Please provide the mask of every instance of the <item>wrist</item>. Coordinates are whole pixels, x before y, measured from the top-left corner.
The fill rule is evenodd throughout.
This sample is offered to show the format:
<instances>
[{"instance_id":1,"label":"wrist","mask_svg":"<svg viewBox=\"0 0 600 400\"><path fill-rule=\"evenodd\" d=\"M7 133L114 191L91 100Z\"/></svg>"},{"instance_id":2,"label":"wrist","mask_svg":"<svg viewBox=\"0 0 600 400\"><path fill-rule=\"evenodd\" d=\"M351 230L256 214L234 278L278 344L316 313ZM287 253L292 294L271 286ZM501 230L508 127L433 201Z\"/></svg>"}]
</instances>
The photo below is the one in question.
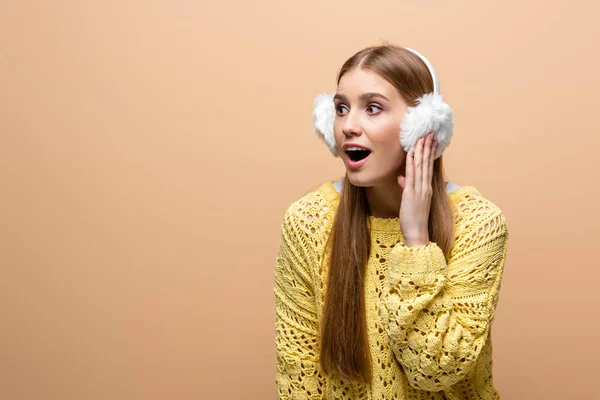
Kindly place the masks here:
<instances>
[{"instance_id":1,"label":"wrist","mask_svg":"<svg viewBox=\"0 0 600 400\"><path fill-rule=\"evenodd\" d=\"M426 246L430 244L430 241L428 235L426 236L404 237L404 245L408 247L421 247Z\"/></svg>"}]
</instances>

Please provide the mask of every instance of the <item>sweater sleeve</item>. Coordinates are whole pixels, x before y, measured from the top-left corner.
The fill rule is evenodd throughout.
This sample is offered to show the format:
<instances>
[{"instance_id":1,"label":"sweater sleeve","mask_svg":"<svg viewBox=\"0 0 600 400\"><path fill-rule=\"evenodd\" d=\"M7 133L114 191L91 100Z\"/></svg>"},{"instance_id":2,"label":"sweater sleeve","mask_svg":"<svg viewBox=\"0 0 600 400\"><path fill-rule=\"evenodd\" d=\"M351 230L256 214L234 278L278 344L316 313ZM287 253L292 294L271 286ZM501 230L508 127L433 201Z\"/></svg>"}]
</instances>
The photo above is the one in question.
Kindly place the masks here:
<instances>
[{"instance_id":1,"label":"sweater sleeve","mask_svg":"<svg viewBox=\"0 0 600 400\"><path fill-rule=\"evenodd\" d=\"M281 240L276 262L274 288L276 315L276 342L277 363L276 382L278 399L323 399L325 391L325 378L319 373L317 334L318 336L316 305L311 273L308 241L299 225L294 208L290 207L286 213L282 226Z\"/></svg>"},{"instance_id":2,"label":"sweater sleeve","mask_svg":"<svg viewBox=\"0 0 600 400\"><path fill-rule=\"evenodd\" d=\"M403 367L410 385L418 389L430 391L441 391L462 380L475 365L489 333L498 299L507 247L508 232L504 217L500 210L488 208L488 211L480 212L464 221L465 228L455 242L451 256L447 263L441 249L433 242L423 247L406 247L401 241L393 247L389 258L388 275L383 288L380 316L389 338L390 345L397 359Z\"/></svg>"}]
</instances>

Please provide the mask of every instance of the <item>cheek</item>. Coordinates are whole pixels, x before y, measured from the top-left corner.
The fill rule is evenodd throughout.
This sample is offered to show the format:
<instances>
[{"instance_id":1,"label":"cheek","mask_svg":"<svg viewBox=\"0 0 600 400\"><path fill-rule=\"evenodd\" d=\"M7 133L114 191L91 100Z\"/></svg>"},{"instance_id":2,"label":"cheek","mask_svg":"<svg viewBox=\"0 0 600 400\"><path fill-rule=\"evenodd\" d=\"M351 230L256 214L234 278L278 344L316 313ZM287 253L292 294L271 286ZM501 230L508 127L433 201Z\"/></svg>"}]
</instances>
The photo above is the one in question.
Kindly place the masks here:
<instances>
[{"instance_id":1,"label":"cheek","mask_svg":"<svg viewBox=\"0 0 600 400\"><path fill-rule=\"evenodd\" d=\"M397 151L401 149L400 141L399 136L400 132L400 128L399 124L393 123L388 123L384 125L377 128L374 134L377 138L377 142L384 146L391 151Z\"/></svg>"},{"instance_id":2,"label":"cheek","mask_svg":"<svg viewBox=\"0 0 600 400\"><path fill-rule=\"evenodd\" d=\"M406 153L400 143L400 125L395 123L390 123L377 131L377 136L378 150L380 154L385 155L386 164L389 162L390 167L396 168L402 165L406 159Z\"/></svg>"},{"instance_id":3,"label":"cheek","mask_svg":"<svg viewBox=\"0 0 600 400\"><path fill-rule=\"evenodd\" d=\"M339 145L343 140L342 126L339 119L337 117L334 122L334 137L336 141L338 144Z\"/></svg>"}]
</instances>

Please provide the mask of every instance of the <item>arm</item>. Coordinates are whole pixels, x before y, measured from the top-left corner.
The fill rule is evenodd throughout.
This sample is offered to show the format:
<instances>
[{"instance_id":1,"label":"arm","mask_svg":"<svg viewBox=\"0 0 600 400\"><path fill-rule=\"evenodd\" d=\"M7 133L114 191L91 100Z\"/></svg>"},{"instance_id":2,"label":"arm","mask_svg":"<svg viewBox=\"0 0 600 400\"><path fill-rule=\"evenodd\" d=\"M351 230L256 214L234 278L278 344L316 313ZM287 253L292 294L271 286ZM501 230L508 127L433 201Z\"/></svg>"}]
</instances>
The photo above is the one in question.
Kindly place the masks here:
<instances>
[{"instance_id":1,"label":"arm","mask_svg":"<svg viewBox=\"0 0 600 400\"><path fill-rule=\"evenodd\" d=\"M455 251L447 264L441 249L433 242L421 247L408 247L400 242L392 249L388 266L388 277L384 285L380 315L390 340L390 345L397 359L403 367L411 386L422 390L435 391L443 390L463 379L475 364L488 336L497 303L506 254L508 233L504 217L497 208L472 221L467 221L467 227L455 243Z\"/></svg>"},{"instance_id":2,"label":"arm","mask_svg":"<svg viewBox=\"0 0 600 400\"><path fill-rule=\"evenodd\" d=\"M277 258L274 287L276 315L276 336L277 366L276 381L278 392L277 399L323 399L325 390L325 379L319 372L318 368L317 317L314 293L309 265L307 241L302 240L302 234L293 216L293 207L286 212L282 227L282 236Z\"/></svg>"}]
</instances>

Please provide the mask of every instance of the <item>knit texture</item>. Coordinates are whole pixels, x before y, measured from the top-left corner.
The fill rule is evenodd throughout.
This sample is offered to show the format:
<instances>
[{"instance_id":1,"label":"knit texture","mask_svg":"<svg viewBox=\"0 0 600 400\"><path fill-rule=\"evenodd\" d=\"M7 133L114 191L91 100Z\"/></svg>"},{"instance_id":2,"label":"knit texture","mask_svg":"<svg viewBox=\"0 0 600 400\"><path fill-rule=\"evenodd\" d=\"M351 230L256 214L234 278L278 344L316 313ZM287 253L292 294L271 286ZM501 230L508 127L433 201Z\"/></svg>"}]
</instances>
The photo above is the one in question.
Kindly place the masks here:
<instances>
[{"instance_id":1,"label":"knit texture","mask_svg":"<svg viewBox=\"0 0 600 400\"><path fill-rule=\"evenodd\" d=\"M370 216L372 251L366 268L365 285L365 301L369 346L371 351L373 379L371 383L349 382L321 373L319 363L318 333L327 286L328 254L323 251L332 226L340 196L333 186L333 181L327 181L318 189L301 197L287 209L282 225L282 232L275 270L274 290L276 311L276 342L277 363L276 382L279 399L451 399L498 399L499 395L493 384L491 328L497 303L507 248L508 231L502 211L472 186L462 186L448 194L454 209L456 238L448 261L436 243L414 248L405 246L398 218L381 218Z\"/></svg>"}]
</instances>

